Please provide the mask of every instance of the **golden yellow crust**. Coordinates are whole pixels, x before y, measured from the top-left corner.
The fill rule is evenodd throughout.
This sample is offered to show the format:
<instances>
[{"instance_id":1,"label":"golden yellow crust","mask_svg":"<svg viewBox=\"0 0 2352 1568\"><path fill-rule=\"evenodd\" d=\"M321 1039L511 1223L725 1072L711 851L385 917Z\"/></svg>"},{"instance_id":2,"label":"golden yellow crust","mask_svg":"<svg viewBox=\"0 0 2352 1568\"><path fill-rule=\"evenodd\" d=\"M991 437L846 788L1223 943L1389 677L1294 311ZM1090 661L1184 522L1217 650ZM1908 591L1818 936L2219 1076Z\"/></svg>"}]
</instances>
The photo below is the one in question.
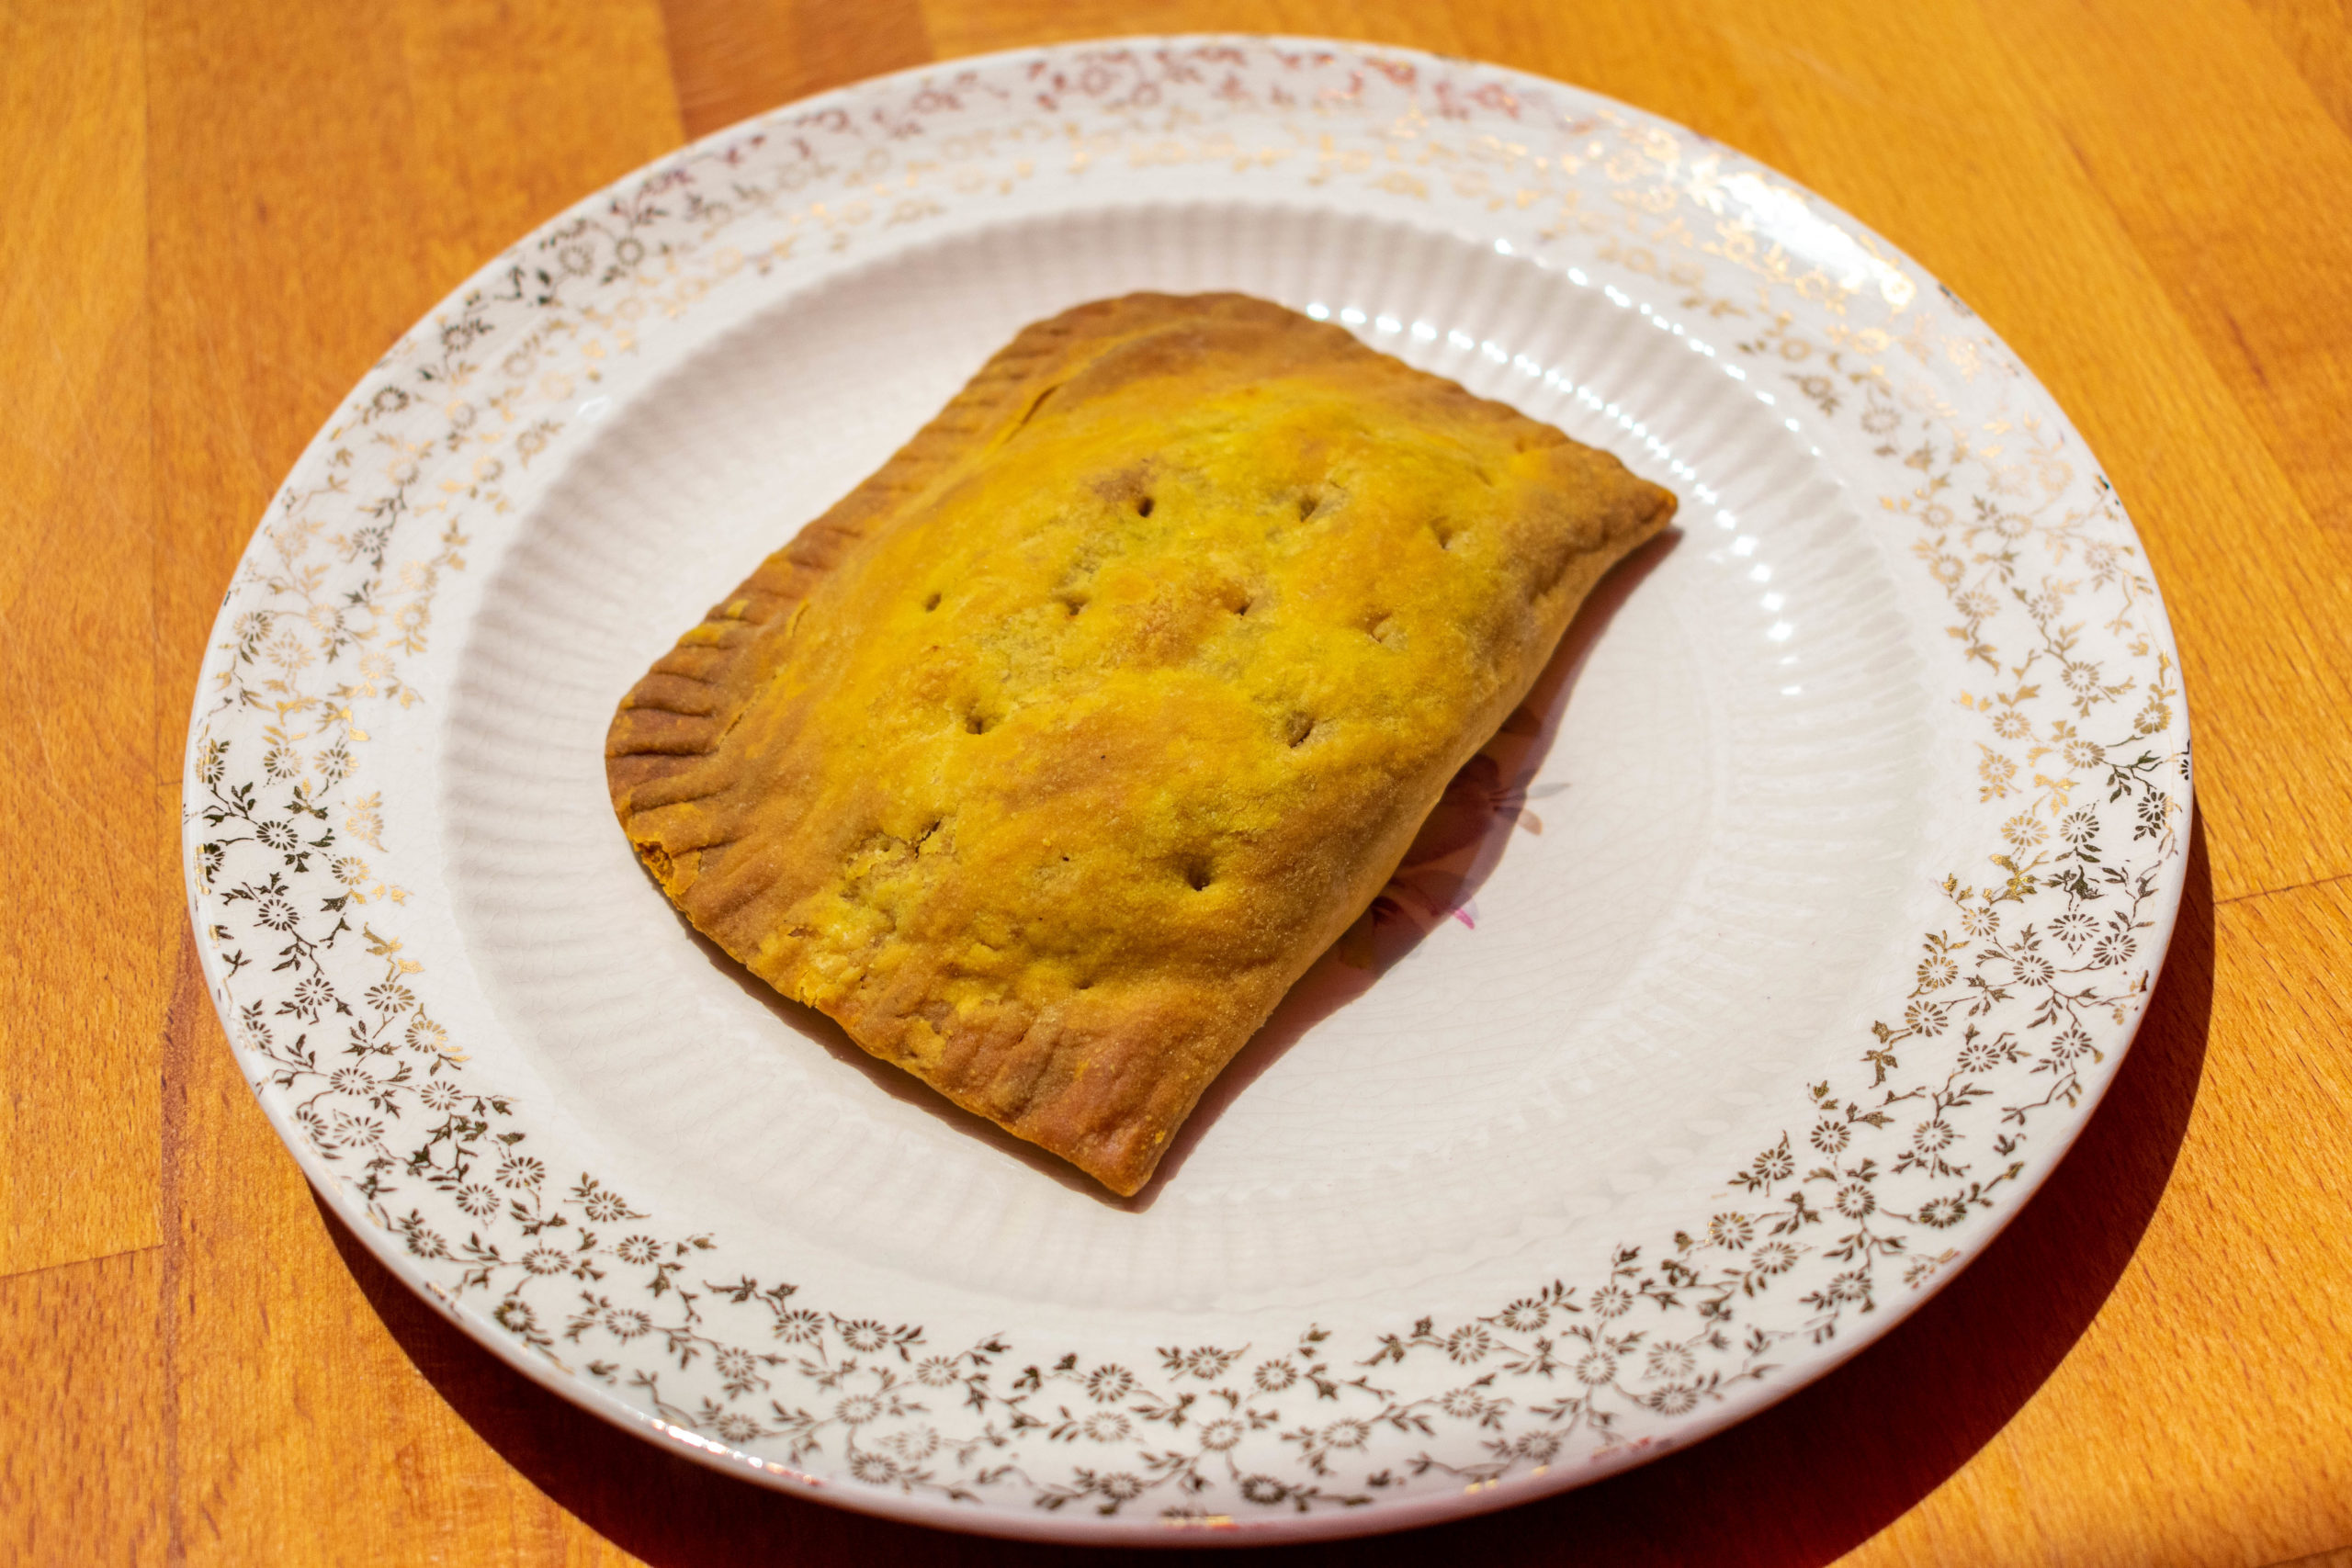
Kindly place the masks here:
<instances>
[{"instance_id":1,"label":"golden yellow crust","mask_svg":"<svg viewBox=\"0 0 2352 1568\"><path fill-rule=\"evenodd\" d=\"M833 1015L862 1047L1127 1194L1144 1185L1200 1094L1308 965L1377 894L1451 776L1521 699L1591 584L1669 520L1674 498L1555 431L1364 346L1342 330L1244 296L1135 296L1087 305L1023 331L903 451L761 567L624 697L606 744L614 806L642 858L692 923L781 992Z\"/></svg>"}]
</instances>

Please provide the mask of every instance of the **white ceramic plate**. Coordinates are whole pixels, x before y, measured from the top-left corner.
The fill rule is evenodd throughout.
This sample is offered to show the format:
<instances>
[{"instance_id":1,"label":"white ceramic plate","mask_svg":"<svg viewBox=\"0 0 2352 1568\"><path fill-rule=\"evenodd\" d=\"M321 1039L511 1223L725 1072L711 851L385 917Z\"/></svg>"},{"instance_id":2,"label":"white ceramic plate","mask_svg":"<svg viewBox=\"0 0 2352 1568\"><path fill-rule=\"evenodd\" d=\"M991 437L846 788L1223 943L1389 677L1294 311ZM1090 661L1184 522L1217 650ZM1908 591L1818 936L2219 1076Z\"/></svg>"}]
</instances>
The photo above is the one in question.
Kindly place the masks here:
<instances>
[{"instance_id":1,"label":"white ceramic plate","mask_svg":"<svg viewBox=\"0 0 2352 1568\"><path fill-rule=\"evenodd\" d=\"M1237 37L1076 45L956 63L834 92L697 144L605 191L522 242L393 347L300 460L247 554L221 615L192 723L187 872L211 990L262 1102L309 1176L392 1269L508 1361L593 1411L741 1474L867 1510L996 1533L1135 1540L1204 1527L1269 1538L1364 1532L1494 1507L1588 1481L1713 1431L1815 1377L1897 1321L1979 1248L2053 1167L2114 1073L2160 962L2182 883L2188 747L2171 640L2135 536L2068 421L2001 343L1909 260L1785 179L1681 129L1555 82L1383 48ZM1326 960L1219 1086L1146 1194L1122 1203L866 1058L694 939L639 870L605 800L600 739L620 692L752 564L887 456L1022 323L1082 299L1140 288L1243 288L1343 322L1372 343L1606 446L1683 498L1679 531L1611 580L1462 812L1465 844L1395 885L1373 970Z\"/></svg>"}]
</instances>

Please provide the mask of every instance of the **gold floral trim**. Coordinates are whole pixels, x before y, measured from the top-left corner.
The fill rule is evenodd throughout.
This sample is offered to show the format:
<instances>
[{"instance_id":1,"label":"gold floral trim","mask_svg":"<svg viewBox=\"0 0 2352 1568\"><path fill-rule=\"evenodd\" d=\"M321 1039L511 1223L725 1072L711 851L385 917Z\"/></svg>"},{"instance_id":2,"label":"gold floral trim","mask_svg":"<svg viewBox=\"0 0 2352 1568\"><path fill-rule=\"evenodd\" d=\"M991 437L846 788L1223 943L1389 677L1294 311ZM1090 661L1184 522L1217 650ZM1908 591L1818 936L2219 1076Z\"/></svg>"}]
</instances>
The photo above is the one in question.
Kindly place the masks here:
<instances>
[{"instance_id":1,"label":"gold floral trim","mask_svg":"<svg viewBox=\"0 0 2352 1568\"><path fill-rule=\"evenodd\" d=\"M2180 886L2190 772L2177 669L2153 581L2112 491L2009 351L1882 243L1765 170L1681 130L1554 83L1406 52L1287 40L1212 39L1048 50L888 79L779 113L680 153L534 233L391 350L304 457L257 535L223 609L194 719L186 795L192 895L215 998L263 1102L340 1203L401 1241L415 1277L569 1374L608 1388L674 1437L738 1452L767 1471L987 1507L1192 1520L1345 1510L1517 1477L1596 1472L1757 1402L1796 1346L1822 1345L1956 1263L2038 1168L2031 1140L2074 1127L2144 1003ZM366 764L369 715L432 701L433 604L477 534L516 513L570 428L570 409L668 320L914 227L968 221L1005 197L1147 183L1156 170L1205 167L1285 199L1477 215L1537 254L1575 258L1663 311L1736 324L1735 373L1854 426L1883 467L1882 521L1950 604L1951 700L1972 717L1987 840L1942 883L1946 909L1843 1080L1805 1086L1797 1120L1728 1179L1737 1200L1459 1321L1421 1315L1351 1340L1313 1323L1276 1344L1170 1345L1137 1365L997 1334L943 1342L867 1303L820 1302L539 1154L532 1108L498 1090L433 1013L433 984L396 935L407 897Z\"/></svg>"}]
</instances>

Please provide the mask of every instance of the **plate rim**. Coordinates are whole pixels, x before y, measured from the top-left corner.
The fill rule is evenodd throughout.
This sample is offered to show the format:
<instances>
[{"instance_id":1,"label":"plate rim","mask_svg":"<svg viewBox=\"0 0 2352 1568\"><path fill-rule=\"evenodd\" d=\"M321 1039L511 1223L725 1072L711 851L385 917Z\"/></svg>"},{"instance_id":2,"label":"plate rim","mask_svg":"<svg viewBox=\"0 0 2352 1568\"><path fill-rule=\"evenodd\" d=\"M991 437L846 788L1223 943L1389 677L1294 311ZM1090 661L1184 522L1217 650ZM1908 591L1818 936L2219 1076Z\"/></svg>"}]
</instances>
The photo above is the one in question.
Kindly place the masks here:
<instances>
[{"instance_id":1,"label":"plate rim","mask_svg":"<svg viewBox=\"0 0 2352 1568\"><path fill-rule=\"evenodd\" d=\"M1579 1488L1709 1438L1813 1384L1884 1338L1984 1254L2041 1190L2096 1114L2148 1015L2188 888L2188 842L2195 818L2191 723L2184 696L2176 726L2182 762L2179 852L2159 859L2147 941L2154 954L2137 1010L2067 1122L2052 1133L2007 1201L1993 1212L1928 1284L1877 1307L1878 1318L1770 1382L1749 1385L1654 1442L1622 1445L1578 1466L1507 1474L1464 1492L1424 1494L1327 1512L1239 1517L1093 1517L1081 1513L956 1504L797 1470L680 1427L532 1351L519 1337L424 1276L394 1236L362 1211L239 1055L220 952L201 938L206 897L195 871L205 829L196 805L209 689L221 671L236 603L277 508L365 390L379 382L398 344L502 280L524 248L574 220L600 212L616 197L766 128L944 74L1118 50L1147 51L1227 46L1333 51L1436 65L1566 92L1634 122L1659 125L1783 183L1815 208L1870 239L1973 319L1975 313L1911 254L1800 180L1680 122L1573 82L1497 62L1383 41L1296 34L1216 31L1096 36L944 58L860 79L779 105L694 139L606 182L515 237L429 307L336 401L289 468L236 560L199 667L182 763L181 874L207 991L247 1087L311 1189L391 1276L493 1356L540 1387L616 1427L713 1470L853 1512L962 1533L1076 1543L1184 1547L1340 1539L1407 1529L1467 1517ZM2159 585L2144 600L2151 637L2179 680L2177 643ZM2057 400L1992 327L1985 325L2094 465L2097 459ZM2117 516L2135 543L2140 532L2118 502Z\"/></svg>"}]
</instances>

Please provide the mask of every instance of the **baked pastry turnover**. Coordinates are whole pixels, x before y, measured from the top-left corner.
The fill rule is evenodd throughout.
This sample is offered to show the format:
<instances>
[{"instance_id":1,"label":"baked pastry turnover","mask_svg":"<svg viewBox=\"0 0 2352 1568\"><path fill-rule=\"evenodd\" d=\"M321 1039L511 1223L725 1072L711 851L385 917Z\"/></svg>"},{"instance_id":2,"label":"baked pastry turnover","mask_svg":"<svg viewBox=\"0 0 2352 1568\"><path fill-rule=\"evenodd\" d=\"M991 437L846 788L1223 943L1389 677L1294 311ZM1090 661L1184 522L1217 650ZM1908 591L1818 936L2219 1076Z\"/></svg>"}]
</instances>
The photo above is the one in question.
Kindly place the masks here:
<instances>
[{"instance_id":1,"label":"baked pastry turnover","mask_svg":"<svg viewBox=\"0 0 2352 1568\"><path fill-rule=\"evenodd\" d=\"M612 801L640 857L693 924L782 993L834 1017L860 1046L1126 1195L1147 1182L1199 1096L1313 961L1374 898L1450 779L1525 694L1587 592L1611 565L1667 525L1675 500L1605 455L1293 311L1240 295L1136 296L1085 305L1024 330L911 442L711 610L620 702L605 751Z\"/></svg>"}]
</instances>

